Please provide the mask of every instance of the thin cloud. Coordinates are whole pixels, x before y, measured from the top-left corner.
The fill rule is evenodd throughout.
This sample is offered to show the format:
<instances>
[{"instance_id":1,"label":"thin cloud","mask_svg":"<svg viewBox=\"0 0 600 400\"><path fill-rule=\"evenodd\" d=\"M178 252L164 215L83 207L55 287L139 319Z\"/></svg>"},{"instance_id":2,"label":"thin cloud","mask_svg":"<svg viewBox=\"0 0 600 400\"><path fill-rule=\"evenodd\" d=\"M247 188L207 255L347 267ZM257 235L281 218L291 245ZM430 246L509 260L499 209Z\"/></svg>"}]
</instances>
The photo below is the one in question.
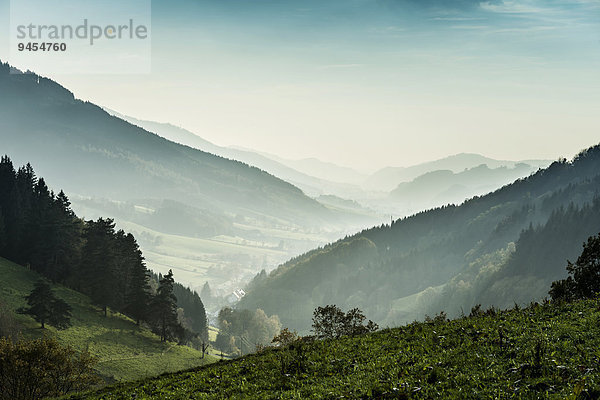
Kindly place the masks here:
<instances>
[{"instance_id":1,"label":"thin cloud","mask_svg":"<svg viewBox=\"0 0 600 400\"><path fill-rule=\"evenodd\" d=\"M408 6L414 8L446 10L464 10L478 8L489 5L501 5L504 0L484 0L486 1L478 0L382 0L383 3L400 6Z\"/></svg>"}]
</instances>

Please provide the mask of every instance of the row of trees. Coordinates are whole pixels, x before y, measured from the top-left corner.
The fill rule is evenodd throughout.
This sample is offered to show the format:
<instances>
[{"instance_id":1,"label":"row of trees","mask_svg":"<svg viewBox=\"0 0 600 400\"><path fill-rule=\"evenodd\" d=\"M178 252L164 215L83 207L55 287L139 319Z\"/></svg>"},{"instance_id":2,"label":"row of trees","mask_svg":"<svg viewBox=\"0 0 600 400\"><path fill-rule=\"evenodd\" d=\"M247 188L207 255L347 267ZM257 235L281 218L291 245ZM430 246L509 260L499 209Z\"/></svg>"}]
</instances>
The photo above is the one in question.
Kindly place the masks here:
<instances>
[{"instance_id":1,"label":"row of trees","mask_svg":"<svg viewBox=\"0 0 600 400\"><path fill-rule=\"evenodd\" d=\"M189 326L204 337L207 330L206 315L201 300L195 292L186 291L175 284L171 270L167 275L156 277L158 285L151 285L151 275L145 264L143 255L133 235L117 229L113 220L101 218L96 221L84 221L76 216L66 195L62 191L57 195L48 189L43 178L37 178L30 164L15 170L10 159L6 155L0 159L0 256L26 266L55 282L61 283L90 296L93 302L102 308L105 316L109 307L130 316L139 323L145 321L165 340L185 337L185 330L178 321L178 310L177 299L174 293L177 287L185 296L189 309L185 309L187 318L193 321Z\"/></svg>"}]
</instances>

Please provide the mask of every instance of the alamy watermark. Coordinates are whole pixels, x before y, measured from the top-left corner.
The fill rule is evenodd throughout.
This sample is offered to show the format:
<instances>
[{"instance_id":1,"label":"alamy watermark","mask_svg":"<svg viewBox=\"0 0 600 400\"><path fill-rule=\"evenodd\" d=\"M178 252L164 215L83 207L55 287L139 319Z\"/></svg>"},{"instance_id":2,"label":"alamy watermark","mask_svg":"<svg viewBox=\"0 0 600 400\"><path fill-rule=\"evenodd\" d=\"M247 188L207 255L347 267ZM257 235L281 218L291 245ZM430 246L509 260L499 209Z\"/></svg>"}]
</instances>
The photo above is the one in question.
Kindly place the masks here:
<instances>
[{"instance_id":1,"label":"alamy watermark","mask_svg":"<svg viewBox=\"0 0 600 400\"><path fill-rule=\"evenodd\" d=\"M11 0L10 31L11 46L9 62L20 69L28 69L42 74L47 73L149 73L151 64L151 9L150 0L104 0L100 2L96 0Z\"/></svg>"}]
</instances>

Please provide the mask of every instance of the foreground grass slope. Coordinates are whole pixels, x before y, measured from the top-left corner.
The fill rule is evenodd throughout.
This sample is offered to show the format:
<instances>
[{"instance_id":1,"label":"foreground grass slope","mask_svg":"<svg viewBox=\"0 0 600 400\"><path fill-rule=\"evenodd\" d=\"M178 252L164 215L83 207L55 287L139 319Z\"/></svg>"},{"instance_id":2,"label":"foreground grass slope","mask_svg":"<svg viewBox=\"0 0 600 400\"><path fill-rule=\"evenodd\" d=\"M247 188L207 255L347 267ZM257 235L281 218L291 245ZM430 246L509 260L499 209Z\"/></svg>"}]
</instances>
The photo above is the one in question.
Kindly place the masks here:
<instances>
[{"instance_id":1,"label":"foreground grass slope","mask_svg":"<svg viewBox=\"0 0 600 400\"><path fill-rule=\"evenodd\" d=\"M75 291L56 285L54 290L57 295L73 307L72 327L59 331L50 326L43 330L30 316L20 315L15 316L22 327L22 335L26 338L38 338L45 335L55 337L61 344L71 346L77 350L87 350L98 359L97 370L106 381L133 380L153 376L166 372L172 372L199 366L216 360L211 355L201 360L201 353L191 348L170 343L162 343L156 335L135 325L132 320L120 314L111 313L105 318L100 310L91 304L89 298ZM24 297L30 292L39 276L23 267L0 258L0 301L13 310L26 305Z\"/></svg>"},{"instance_id":2,"label":"foreground grass slope","mask_svg":"<svg viewBox=\"0 0 600 400\"><path fill-rule=\"evenodd\" d=\"M157 378L107 387L100 391L71 397L75 399L96 399L167 398L171 399L240 398L258 399L349 398L541 398L598 398L600 394L600 300L590 300L566 304L535 305L519 310L482 312L472 317L466 317L447 322L438 317L432 322L416 323L363 336L295 345L284 349L273 349L232 361L226 361L181 373L164 375Z\"/></svg>"}]
</instances>

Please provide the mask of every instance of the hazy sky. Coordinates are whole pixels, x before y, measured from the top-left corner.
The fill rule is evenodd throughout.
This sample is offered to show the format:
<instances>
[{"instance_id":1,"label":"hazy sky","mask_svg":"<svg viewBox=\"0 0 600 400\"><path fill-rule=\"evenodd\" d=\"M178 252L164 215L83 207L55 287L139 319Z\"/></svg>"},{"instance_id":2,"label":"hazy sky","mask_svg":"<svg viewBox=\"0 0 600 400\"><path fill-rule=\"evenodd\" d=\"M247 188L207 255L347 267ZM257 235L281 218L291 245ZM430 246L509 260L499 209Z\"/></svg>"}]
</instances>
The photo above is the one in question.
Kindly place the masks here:
<instances>
[{"instance_id":1,"label":"hazy sky","mask_svg":"<svg viewBox=\"0 0 600 400\"><path fill-rule=\"evenodd\" d=\"M473 0L166 0L152 2L152 73L147 75L62 75L50 76L75 92L76 96L139 118L170 122L184 127L217 144L249 147L291 158L313 157L370 171L387 165L402 166L461 152L474 152L505 159L570 157L580 149L600 142L600 0L525 0L481 2ZM0 37L0 59L7 60L8 0L0 0L0 23L6 27Z\"/></svg>"}]
</instances>

